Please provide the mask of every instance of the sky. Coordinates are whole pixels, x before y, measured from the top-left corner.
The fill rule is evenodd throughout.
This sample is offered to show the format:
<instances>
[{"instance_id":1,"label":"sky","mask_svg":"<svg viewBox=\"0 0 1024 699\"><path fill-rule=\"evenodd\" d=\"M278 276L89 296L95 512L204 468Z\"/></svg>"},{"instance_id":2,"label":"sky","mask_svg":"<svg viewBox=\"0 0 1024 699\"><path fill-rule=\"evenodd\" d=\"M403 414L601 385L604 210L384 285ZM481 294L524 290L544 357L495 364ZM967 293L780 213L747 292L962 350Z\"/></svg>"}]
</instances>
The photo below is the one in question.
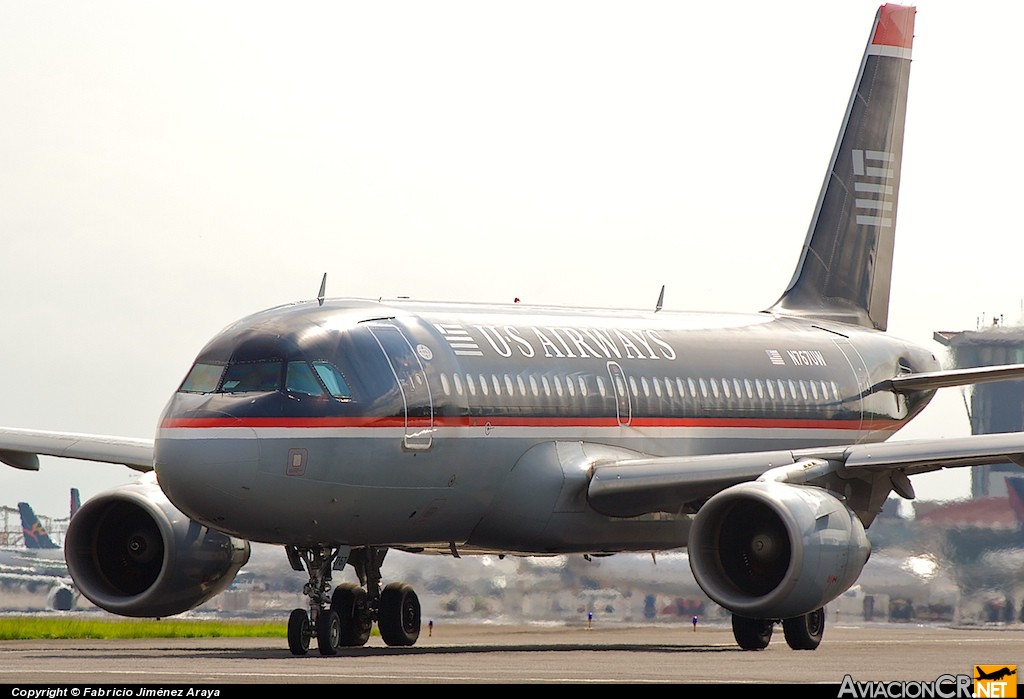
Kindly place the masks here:
<instances>
[{"instance_id":1,"label":"sky","mask_svg":"<svg viewBox=\"0 0 1024 699\"><path fill-rule=\"evenodd\" d=\"M235 319L267 307L315 297L324 272L329 296L392 297L651 309L664 283L666 310L761 311L777 299L792 275L878 3L859 0L797 3L519 0L515 2L178 2L171 4L100 1L90 3L0 2L0 308L5 340L0 351L0 426L151 438L160 412L204 343ZM889 331L945 354L933 331L974 329L999 314L1013 324L1021 317L1019 205L1024 139L1020 127L1019 40L1024 4L995 1L982 5L922 0L917 8ZM0 506L27 500L48 516L65 516L70 486L87 497L135 478L125 467L44 458L39 474L0 468ZM943 437L969 434L963 393L946 388L901 437ZM966 469L914 478L920 500L952 500L969 494Z\"/></svg>"}]
</instances>

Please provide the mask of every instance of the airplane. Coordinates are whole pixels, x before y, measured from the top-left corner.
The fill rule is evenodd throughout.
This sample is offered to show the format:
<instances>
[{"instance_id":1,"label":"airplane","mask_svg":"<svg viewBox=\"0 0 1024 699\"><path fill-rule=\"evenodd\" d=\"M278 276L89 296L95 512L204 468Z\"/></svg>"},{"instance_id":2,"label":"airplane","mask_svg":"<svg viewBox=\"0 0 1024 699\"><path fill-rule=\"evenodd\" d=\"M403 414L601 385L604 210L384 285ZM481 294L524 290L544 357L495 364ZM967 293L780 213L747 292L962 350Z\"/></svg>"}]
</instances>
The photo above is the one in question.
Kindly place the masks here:
<instances>
[{"instance_id":1,"label":"airplane","mask_svg":"<svg viewBox=\"0 0 1024 699\"><path fill-rule=\"evenodd\" d=\"M0 582L48 586L47 603L49 608L59 611L69 611L73 609L78 598L78 593L68 573L62 548L54 542L29 503L19 501L18 506L23 534L24 548L0 547ZM71 514L74 515L77 490L73 490Z\"/></svg>"},{"instance_id":2,"label":"airplane","mask_svg":"<svg viewBox=\"0 0 1024 699\"><path fill-rule=\"evenodd\" d=\"M1012 669L1007 666L1001 668L990 673L985 672L980 669L980 667L976 666L976 680L1000 680L1008 676L1016 674L1016 668Z\"/></svg>"},{"instance_id":3,"label":"airplane","mask_svg":"<svg viewBox=\"0 0 1024 699\"><path fill-rule=\"evenodd\" d=\"M229 325L202 348L163 411L154 439L3 428L0 432L0 460L14 467L38 470L40 455L126 465L143 473L138 480L88 499L70 523L64 543L68 569L82 594L99 607L124 616L163 617L191 610L225 589L249 558L250 542L281 545L292 568L306 576L307 607L292 610L286 627L289 652L305 656L314 638L322 656L365 644L375 623L387 646L415 645L422 625L419 597L407 582L383 582L382 567L388 550L459 556L474 554L538 556L687 550L691 571L709 598L731 613L734 639L743 650L765 649L779 624L791 649L814 650L822 643L826 606L856 582L871 552L866 532L890 493L913 499L911 476L949 467L1024 461L1024 433L894 441L889 439L923 410L939 388L1024 377L1024 365L947 370L931 351L886 334L915 8L887 3L878 8L792 280L773 304L748 314L686 313L663 309L598 309L325 297L326 273L316 298L256 312ZM333 585L343 571L358 578Z\"/></svg>"}]
</instances>

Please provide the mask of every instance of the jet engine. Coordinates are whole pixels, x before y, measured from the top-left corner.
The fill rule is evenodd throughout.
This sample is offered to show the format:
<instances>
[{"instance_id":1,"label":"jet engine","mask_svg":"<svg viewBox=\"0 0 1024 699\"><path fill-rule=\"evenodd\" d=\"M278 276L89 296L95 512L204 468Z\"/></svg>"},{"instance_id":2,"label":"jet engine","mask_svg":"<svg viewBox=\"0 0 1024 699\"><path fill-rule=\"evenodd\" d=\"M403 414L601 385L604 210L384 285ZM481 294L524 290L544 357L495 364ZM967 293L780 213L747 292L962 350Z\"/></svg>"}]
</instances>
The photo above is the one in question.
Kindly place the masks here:
<instances>
[{"instance_id":1,"label":"jet engine","mask_svg":"<svg viewBox=\"0 0 1024 699\"><path fill-rule=\"evenodd\" d=\"M870 545L863 526L852 510L832 494L820 488L769 481L735 485L715 495L696 514L690 533L688 546L690 565L697 582L710 598L735 614L752 619L785 619L799 616L820 608L846 591L858 578L870 554Z\"/></svg>"},{"instance_id":2,"label":"jet engine","mask_svg":"<svg viewBox=\"0 0 1024 699\"><path fill-rule=\"evenodd\" d=\"M75 604L76 594L73 588L65 584L61 583L53 586L48 593L47 602L49 608L58 611L69 611L73 609Z\"/></svg>"},{"instance_id":3,"label":"jet engine","mask_svg":"<svg viewBox=\"0 0 1024 699\"><path fill-rule=\"evenodd\" d=\"M65 556L69 572L80 592L97 606L112 613L134 617L159 617L175 615L203 604L228 586L249 557L249 543L196 523L178 511L160 490L152 474L146 474L137 482L101 493L82 505L70 522L65 537Z\"/></svg>"}]
</instances>

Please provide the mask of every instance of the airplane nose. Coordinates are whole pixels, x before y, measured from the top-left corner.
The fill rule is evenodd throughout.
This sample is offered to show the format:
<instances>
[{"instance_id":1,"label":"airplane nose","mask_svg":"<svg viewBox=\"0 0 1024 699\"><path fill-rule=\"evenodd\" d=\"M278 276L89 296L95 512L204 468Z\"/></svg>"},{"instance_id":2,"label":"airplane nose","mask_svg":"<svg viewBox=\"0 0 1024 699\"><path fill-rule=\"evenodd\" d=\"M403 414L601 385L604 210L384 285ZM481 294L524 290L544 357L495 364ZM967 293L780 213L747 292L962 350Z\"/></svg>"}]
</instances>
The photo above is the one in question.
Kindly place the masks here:
<instances>
[{"instance_id":1,"label":"airplane nose","mask_svg":"<svg viewBox=\"0 0 1024 699\"><path fill-rule=\"evenodd\" d=\"M170 501L180 510L194 520L219 529L227 527L241 517L251 516L245 502L258 471L260 450L256 432L250 427L214 428L193 426L189 427L162 427L155 443L155 468L159 485Z\"/></svg>"}]
</instances>

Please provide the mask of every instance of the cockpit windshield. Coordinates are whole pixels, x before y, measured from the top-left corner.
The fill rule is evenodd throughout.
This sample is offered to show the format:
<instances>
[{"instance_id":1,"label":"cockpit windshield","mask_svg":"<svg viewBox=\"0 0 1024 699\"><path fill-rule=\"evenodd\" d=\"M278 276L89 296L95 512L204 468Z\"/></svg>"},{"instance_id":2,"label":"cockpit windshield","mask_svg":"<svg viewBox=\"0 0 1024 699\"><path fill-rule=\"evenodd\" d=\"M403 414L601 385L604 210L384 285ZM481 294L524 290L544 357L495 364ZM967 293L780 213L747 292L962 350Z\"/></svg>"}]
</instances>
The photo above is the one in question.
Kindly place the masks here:
<instances>
[{"instance_id":1,"label":"cockpit windshield","mask_svg":"<svg viewBox=\"0 0 1024 699\"><path fill-rule=\"evenodd\" d=\"M352 395L347 383L338 369L331 363L324 361L313 362L313 369L334 398L348 398Z\"/></svg>"},{"instance_id":2,"label":"cockpit windshield","mask_svg":"<svg viewBox=\"0 0 1024 699\"><path fill-rule=\"evenodd\" d=\"M281 383L281 362L277 361L269 362L255 362L234 364L227 367L220 385L220 392L238 393L243 392L263 392L279 390Z\"/></svg>"},{"instance_id":3,"label":"cockpit windshield","mask_svg":"<svg viewBox=\"0 0 1024 699\"><path fill-rule=\"evenodd\" d=\"M357 404L360 410L389 415L406 408L394 369L380 343L368 327L353 327L342 332L312 331L305 325L287 326L282 319L282 327L236 330L217 338L201 353L178 389L180 393L230 397L255 394L277 394L288 399L288 407L279 408L283 412L305 410L307 406L325 401L332 403L344 412L343 404ZM274 399L268 395L260 404L259 410L268 410Z\"/></svg>"},{"instance_id":4,"label":"cockpit windshield","mask_svg":"<svg viewBox=\"0 0 1024 699\"><path fill-rule=\"evenodd\" d=\"M289 361L282 378L283 361L267 361L252 361L229 364L196 363L183 382L179 390L188 393L239 393L280 391L283 385L285 392L317 396L329 394L336 399L351 399L351 389L341 373L332 363L325 361Z\"/></svg>"}]
</instances>

